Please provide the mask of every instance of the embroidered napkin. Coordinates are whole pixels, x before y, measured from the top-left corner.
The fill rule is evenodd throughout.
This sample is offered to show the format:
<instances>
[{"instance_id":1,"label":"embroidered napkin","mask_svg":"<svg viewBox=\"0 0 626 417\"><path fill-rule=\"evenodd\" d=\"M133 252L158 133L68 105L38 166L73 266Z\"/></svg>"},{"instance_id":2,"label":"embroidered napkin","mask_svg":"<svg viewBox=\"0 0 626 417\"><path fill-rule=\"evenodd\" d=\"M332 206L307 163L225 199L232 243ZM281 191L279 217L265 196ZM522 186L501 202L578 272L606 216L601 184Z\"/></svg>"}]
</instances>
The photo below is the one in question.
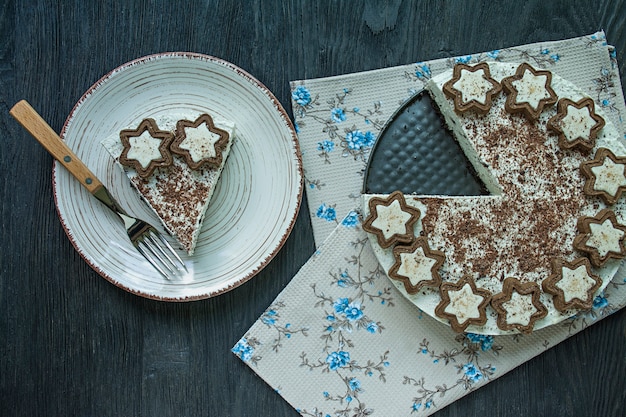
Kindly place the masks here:
<instances>
[{"instance_id":1,"label":"embroidered napkin","mask_svg":"<svg viewBox=\"0 0 626 417\"><path fill-rule=\"evenodd\" d=\"M458 61L475 62L486 59L532 61L537 67L547 67L586 89L623 132L622 115L626 112L613 49L606 44L603 32L592 35L564 41L531 45L350 75L292 83L294 106L303 155L308 197L318 250L232 350L303 416L388 416L429 415L626 305L626 270L623 266L603 294L595 298L593 308L561 323L535 332L531 335L493 336L454 333L449 327L424 314L395 290L376 260L357 214L363 173L369 152L386 119L429 78Z\"/></svg>"}]
</instances>

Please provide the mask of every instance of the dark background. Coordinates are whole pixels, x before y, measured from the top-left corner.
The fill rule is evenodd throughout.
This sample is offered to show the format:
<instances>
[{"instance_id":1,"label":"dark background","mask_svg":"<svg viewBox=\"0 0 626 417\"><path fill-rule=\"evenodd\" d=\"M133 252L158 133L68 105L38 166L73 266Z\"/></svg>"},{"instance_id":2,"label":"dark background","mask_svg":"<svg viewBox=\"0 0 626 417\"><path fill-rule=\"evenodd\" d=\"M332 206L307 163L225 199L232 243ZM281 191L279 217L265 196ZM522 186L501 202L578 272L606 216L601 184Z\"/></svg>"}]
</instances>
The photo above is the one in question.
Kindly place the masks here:
<instances>
[{"instance_id":1,"label":"dark background","mask_svg":"<svg viewBox=\"0 0 626 417\"><path fill-rule=\"evenodd\" d=\"M83 262L66 237L57 216L51 189L51 158L7 113L18 99L27 99L58 132L81 94L108 71L134 58L163 51L191 51L218 56L252 73L275 94L291 116L289 81L354 72L547 40L575 37L605 29L609 43L617 46L622 84L626 65L626 1L360 1L183 1L1 0L0 5L0 243L0 416L297 416L297 412L229 351L315 250L305 202L291 236L278 256L255 279L217 298L182 304L171 304L139 298L108 283ZM622 310L439 412L436 416L626 416L626 310Z\"/></svg>"}]
</instances>

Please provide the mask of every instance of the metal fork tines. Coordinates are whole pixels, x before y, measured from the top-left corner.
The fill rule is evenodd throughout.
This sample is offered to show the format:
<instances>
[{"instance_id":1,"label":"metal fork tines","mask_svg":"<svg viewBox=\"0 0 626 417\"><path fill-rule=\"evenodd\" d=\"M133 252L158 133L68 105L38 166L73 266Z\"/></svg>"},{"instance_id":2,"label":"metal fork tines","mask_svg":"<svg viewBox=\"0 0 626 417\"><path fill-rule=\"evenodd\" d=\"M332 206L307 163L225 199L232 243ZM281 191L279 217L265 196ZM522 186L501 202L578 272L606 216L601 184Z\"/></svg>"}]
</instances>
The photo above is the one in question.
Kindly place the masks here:
<instances>
[{"instance_id":1,"label":"metal fork tines","mask_svg":"<svg viewBox=\"0 0 626 417\"><path fill-rule=\"evenodd\" d=\"M125 223L128 235L132 243L136 248L157 271L167 279L188 272L187 268L182 260L166 239L151 225L144 221L126 216L124 214L118 213Z\"/></svg>"}]
</instances>

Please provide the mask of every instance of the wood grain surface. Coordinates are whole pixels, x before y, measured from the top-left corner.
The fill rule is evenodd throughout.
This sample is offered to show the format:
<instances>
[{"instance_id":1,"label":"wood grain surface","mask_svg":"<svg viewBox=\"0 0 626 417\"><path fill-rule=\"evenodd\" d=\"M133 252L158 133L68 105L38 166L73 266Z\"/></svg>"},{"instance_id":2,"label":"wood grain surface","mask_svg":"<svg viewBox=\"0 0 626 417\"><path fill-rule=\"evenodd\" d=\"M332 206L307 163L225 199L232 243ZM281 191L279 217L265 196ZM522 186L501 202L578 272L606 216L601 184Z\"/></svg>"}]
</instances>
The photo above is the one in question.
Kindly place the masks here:
<instances>
[{"instance_id":1,"label":"wood grain surface","mask_svg":"<svg viewBox=\"0 0 626 417\"><path fill-rule=\"evenodd\" d=\"M155 52L190 51L217 56L245 69L267 86L291 113L289 81L348 73L535 42L568 38L605 30L609 43L616 46L622 84L626 81L626 0L607 1L453 1L272 0L224 1L3 0L0 4L0 128L3 134L0 150L0 243L0 416L296 416L300 415L229 351L314 251L312 231L304 203L292 234L279 255L258 276L242 286L216 298L188 303L155 302L126 293L101 278L78 256L59 223L52 193L50 155L7 114L19 99L27 99L58 133L80 95L104 74L127 61ZM626 416L626 310L622 310L438 412L436 416Z\"/></svg>"}]
</instances>

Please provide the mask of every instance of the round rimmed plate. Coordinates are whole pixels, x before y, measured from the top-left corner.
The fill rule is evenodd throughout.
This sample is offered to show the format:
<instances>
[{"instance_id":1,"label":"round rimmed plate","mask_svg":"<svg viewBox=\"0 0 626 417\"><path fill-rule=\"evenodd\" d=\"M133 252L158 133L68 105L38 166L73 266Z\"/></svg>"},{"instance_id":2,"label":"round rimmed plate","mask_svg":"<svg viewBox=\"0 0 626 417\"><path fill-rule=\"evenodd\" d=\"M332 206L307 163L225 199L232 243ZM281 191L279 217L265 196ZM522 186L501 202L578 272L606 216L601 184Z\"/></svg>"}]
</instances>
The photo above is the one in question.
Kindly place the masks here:
<instances>
[{"instance_id":1,"label":"round rimmed plate","mask_svg":"<svg viewBox=\"0 0 626 417\"><path fill-rule=\"evenodd\" d=\"M145 118L169 112L207 112L217 117L234 121L237 131L236 138L207 212L194 256L182 256L191 273L180 279L164 280L132 246L119 219L92 196L57 162L53 169L54 196L60 219L69 238L83 259L104 278L127 291L148 298L169 301L187 301L208 298L232 289L252 278L276 255L292 230L300 206L303 189L302 160L294 128L283 107L266 87L245 71L221 59L196 53L173 52L147 56L122 65L100 79L80 99L66 121L61 135L66 142L107 187L122 206L134 215L159 227L159 221L133 190L127 178L100 143L104 138Z\"/></svg>"}]
</instances>

